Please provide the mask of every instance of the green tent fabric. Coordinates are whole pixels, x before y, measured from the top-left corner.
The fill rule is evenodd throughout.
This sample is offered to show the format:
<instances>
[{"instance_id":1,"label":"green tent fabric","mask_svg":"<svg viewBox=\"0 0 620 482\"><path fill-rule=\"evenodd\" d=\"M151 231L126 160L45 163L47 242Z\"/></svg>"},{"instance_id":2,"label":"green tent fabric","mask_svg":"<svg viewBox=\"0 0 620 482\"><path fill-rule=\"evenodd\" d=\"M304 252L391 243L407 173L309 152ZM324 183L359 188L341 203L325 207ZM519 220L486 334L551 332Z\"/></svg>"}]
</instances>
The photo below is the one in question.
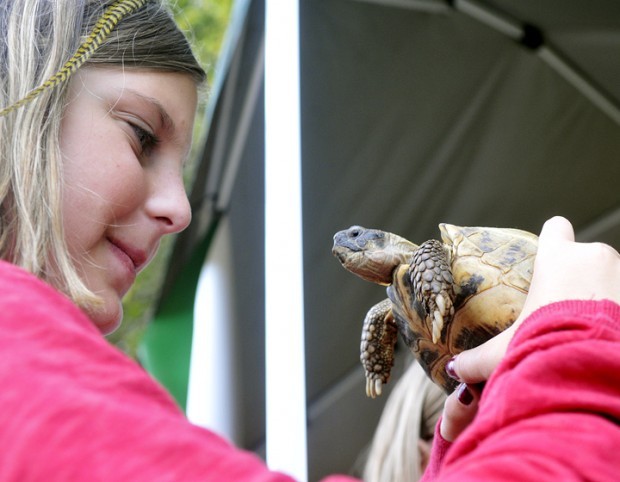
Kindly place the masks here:
<instances>
[{"instance_id":1,"label":"green tent fabric","mask_svg":"<svg viewBox=\"0 0 620 482\"><path fill-rule=\"evenodd\" d=\"M195 249L183 276L175 283L172 289L162 301L158 308L155 322L151 323L147 330L139 348L138 356L144 367L166 386L181 408L186 409L190 350L193 331L194 309L195 292L203 261L211 241L211 236L207 235L200 245Z\"/></svg>"}]
</instances>

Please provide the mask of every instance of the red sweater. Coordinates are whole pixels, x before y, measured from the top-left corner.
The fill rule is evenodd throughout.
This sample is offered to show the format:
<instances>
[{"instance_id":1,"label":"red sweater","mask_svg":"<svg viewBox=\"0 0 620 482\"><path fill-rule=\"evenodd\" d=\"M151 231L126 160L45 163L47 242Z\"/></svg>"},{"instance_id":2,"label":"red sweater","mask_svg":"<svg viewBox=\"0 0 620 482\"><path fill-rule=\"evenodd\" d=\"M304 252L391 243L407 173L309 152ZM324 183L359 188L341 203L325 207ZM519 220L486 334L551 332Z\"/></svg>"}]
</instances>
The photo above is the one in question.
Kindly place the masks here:
<instances>
[{"instance_id":1,"label":"red sweater","mask_svg":"<svg viewBox=\"0 0 620 482\"><path fill-rule=\"evenodd\" d=\"M108 343L85 316L66 298L34 277L7 263L0 261L0 481L184 481L292 481L289 476L269 471L258 457L235 448L216 434L190 424L165 390L136 364ZM346 477L330 477L331 482L352 480Z\"/></svg>"},{"instance_id":2,"label":"red sweater","mask_svg":"<svg viewBox=\"0 0 620 482\"><path fill-rule=\"evenodd\" d=\"M566 301L541 308L529 317L518 330L505 357L487 383L480 401L478 413L474 421L452 445L440 438L437 430L431 461L422 481L512 481L619 481L620 474L620 306L608 301Z\"/></svg>"}]
</instances>

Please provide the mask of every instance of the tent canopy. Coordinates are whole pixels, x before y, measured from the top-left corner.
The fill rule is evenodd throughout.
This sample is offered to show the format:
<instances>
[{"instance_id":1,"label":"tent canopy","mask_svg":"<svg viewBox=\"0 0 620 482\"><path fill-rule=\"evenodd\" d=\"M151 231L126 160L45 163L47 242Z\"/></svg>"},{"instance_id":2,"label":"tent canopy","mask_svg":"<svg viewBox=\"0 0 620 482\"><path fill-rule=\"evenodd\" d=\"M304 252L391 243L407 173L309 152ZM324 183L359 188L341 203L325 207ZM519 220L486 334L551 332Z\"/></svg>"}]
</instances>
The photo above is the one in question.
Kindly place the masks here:
<instances>
[{"instance_id":1,"label":"tent canopy","mask_svg":"<svg viewBox=\"0 0 620 482\"><path fill-rule=\"evenodd\" d=\"M390 230L417 242L438 236L437 223L514 227L538 232L545 219L559 213L571 219L581 240L600 240L620 248L620 59L620 3L615 0L490 0L485 2L416 0L300 0L302 169L306 358L310 481L330 472L349 470L370 438L384 402L365 399L358 351L361 322L369 306L385 297L385 291L348 275L331 255L332 234L353 224ZM237 387L238 444L260 452L264 439L264 176L264 108L263 104L264 6L260 0L239 1L208 111L209 127L193 192L194 224L178 240L166 281L162 306L169 302L191 256L206 237L226 228L231 252L230 275L234 289L235 374L231 381ZM403 351L399 355L400 366L410 355ZM282 238L282 257L288 247Z\"/></svg>"}]
</instances>

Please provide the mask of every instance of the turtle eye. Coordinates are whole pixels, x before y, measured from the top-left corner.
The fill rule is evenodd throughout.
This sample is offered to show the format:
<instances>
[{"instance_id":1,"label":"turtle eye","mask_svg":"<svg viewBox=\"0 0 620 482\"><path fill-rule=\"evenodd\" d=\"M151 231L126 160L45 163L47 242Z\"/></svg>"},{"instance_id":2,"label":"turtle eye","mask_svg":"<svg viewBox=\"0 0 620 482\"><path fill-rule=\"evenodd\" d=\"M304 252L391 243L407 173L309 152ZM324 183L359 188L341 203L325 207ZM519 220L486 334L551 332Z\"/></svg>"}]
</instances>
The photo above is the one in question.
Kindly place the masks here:
<instances>
[{"instance_id":1,"label":"turtle eye","mask_svg":"<svg viewBox=\"0 0 620 482\"><path fill-rule=\"evenodd\" d=\"M363 235L366 230L363 227L359 226L351 226L347 231L347 237L350 239L356 239Z\"/></svg>"},{"instance_id":2,"label":"turtle eye","mask_svg":"<svg viewBox=\"0 0 620 482\"><path fill-rule=\"evenodd\" d=\"M349 229L348 234L350 238L357 238L362 234L363 230L363 228L359 226L354 226L350 228Z\"/></svg>"}]
</instances>

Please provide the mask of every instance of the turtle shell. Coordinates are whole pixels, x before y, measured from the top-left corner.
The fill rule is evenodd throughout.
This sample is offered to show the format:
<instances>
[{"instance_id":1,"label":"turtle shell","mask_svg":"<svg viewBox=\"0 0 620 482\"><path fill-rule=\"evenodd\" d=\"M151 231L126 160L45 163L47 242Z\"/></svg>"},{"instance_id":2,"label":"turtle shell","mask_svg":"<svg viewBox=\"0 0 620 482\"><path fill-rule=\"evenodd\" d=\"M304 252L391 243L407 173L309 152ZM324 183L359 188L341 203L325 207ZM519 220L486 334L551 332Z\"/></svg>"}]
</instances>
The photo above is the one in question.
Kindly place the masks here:
<instances>
[{"instance_id":1,"label":"turtle shell","mask_svg":"<svg viewBox=\"0 0 620 482\"><path fill-rule=\"evenodd\" d=\"M431 378L449 393L456 387L457 382L448 377L444 370L447 361L461 351L472 348L486 341L511 325L520 314L529 289L537 247L537 236L525 231L505 228L462 227L447 224L440 224L442 243L432 240L422 244L414 254L410 264L400 265L394 272L392 284L388 288L388 295L392 303L392 311L400 333L409 347ZM433 342L433 313L428 307L428 299L441 293L451 301L437 340ZM432 279L431 273L442 283L441 287L434 286L432 282L426 283L427 288L421 288L419 280Z\"/></svg>"}]
</instances>

